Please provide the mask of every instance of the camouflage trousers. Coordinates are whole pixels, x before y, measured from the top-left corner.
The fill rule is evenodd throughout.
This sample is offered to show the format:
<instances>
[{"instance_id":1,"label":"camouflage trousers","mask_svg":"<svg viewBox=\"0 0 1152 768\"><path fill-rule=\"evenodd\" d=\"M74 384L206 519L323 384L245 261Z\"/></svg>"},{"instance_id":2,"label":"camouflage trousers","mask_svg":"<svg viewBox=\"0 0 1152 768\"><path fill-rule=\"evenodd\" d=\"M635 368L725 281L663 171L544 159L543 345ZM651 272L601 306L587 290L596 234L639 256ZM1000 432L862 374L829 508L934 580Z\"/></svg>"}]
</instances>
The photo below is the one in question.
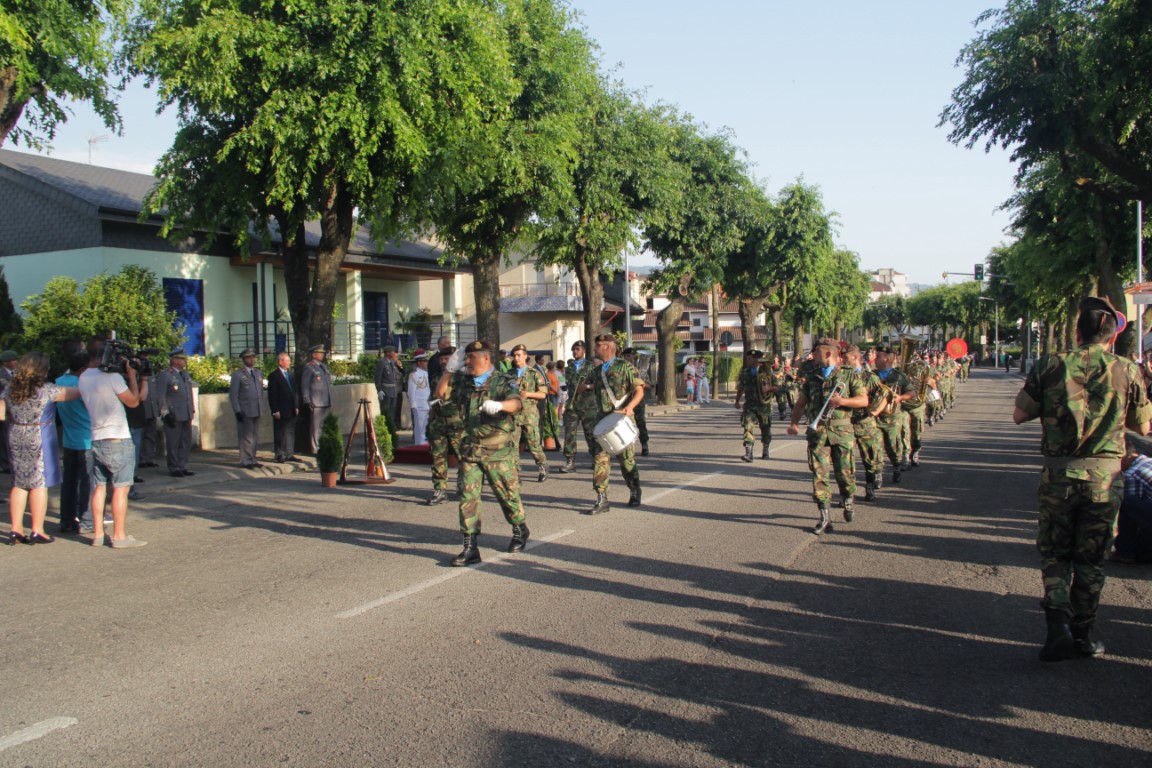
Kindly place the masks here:
<instances>
[{"instance_id":1,"label":"camouflage trousers","mask_svg":"<svg viewBox=\"0 0 1152 768\"><path fill-rule=\"evenodd\" d=\"M742 411L743 445L750 446L755 443L755 432L758 427L762 442L765 447L769 446L771 442L771 404L750 405L746 403Z\"/></svg>"},{"instance_id":2,"label":"camouflage trousers","mask_svg":"<svg viewBox=\"0 0 1152 768\"><path fill-rule=\"evenodd\" d=\"M450 426L441 418L430 418L427 434L432 465L432 477L433 489L437 491L447 491L448 463L449 451L459 458L461 450L462 429ZM460 476L458 471L458 489Z\"/></svg>"},{"instance_id":3,"label":"camouflage trousers","mask_svg":"<svg viewBox=\"0 0 1152 768\"><path fill-rule=\"evenodd\" d=\"M501 508L508 523L514 525L524 522L525 516L521 500L519 472L519 458L516 445L511 436L509 442L493 450L479 446L466 446L460 464L459 489L459 519L461 532L467 534L480 533L480 505L482 485L486 479Z\"/></svg>"},{"instance_id":4,"label":"camouflage trousers","mask_svg":"<svg viewBox=\"0 0 1152 768\"><path fill-rule=\"evenodd\" d=\"M813 498L819 504L828 504L831 499L830 487L828 481L830 472L834 471L837 484L842 497L850 500L856 491L853 449L855 438L852 426L849 420L845 419L830 424L815 434L808 433L808 464L813 476Z\"/></svg>"},{"instance_id":5,"label":"camouflage trousers","mask_svg":"<svg viewBox=\"0 0 1152 768\"><path fill-rule=\"evenodd\" d=\"M566 459L573 459L576 454L579 433L584 432L591 453L594 442L591 437L591 431L583 426L585 418L573 408L569 407L565 409L563 420L564 428L564 435L563 452Z\"/></svg>"},{"instance_id":6,"label":"camouflage trousers","mask_svg":"<svg viewBox=\"0 0 1152 768\"><path fill-rule=\"evenodd\" d=\"M1043 606L1064 609L1072 615L1073 625L1091 625L1095 620L1105 579L1104 564L1112 543L1114 527L1123 495L1123 476L1118 466L1116 472L1088 470L1089 479L1068 478L1069 471L1043 469L1039 491L1039 518L1037 538L1044 592Z\"/></svg>"},{"instance_id":7,"label":"camouflage trousers","mask_svg":"<svg viewBox=\"0 0 1152 768\"><path fill-rule=\"evenodd\" d=\"M607 492L609 486L610 466L612 458L608 452L604 450L594 438L593 433L596 423L608 414L599 414L592 419L583 421L586 438L593 455L593 487L598 492ZM630 490L639 484L639 474L635 460L634 447L629 447L615 457L626 485Z\"/></svg>"},{"instance_id":8,"label":"camouflage trousers","mask_svg":"<svg viewBox=\"0 0 1152 768\"><path fill-rule=\"evenodd\" d=\"M785 388L778 390L775 397L778 412L781 418L785 418L791 411L795 404L795 392L791 385L785 385Z\"/></svg>"},{"instance_id":9,"label":"camouflage trousers","mask_svg":"<svg viewBox=\"0 0 1152 768\"><path fill-rule=\"evenodd\" d=\"M923 431L925 426L926 412L926 406L922 405L904 412L907 418L907 429L904 442L906 454L910 455L921 449Z\"/></svg>"},{"instance_id":10,"label":"camouflage trousers","mask_svg":"<svg viewBox=\"0 0 1152 768\"><path fill-rule=\"evenodd\" d=\"M524 408L532 410L523 410L519 419L520 428L518 432L519 437L517 444L527 443L528 448L537 465L546 463L547 459L541 445L540 426L539 417L535 401L525 400Z\"/></svg>"},{"instance_id":11,"label":"camouflage trousers","mask_svg":"<svg viewBox=\"0 0 1152 768\"><path fill-rule=\"evenodd\" d=\"M875 482L876 478L882 473L884 464L883 459L883 438L875 418L870 417L852 424L856 444L859 449L862 463L864 465L866 482Z\"/></svg>"},{"instance_id":12,"label":"camouflage trousers","mask_svg":"<svg viewBox=\"0 0 1152 768\"><path fill-rule=\"evenodd\" d=\"M897 410L894 414L877 418L877 426L883 442L883 448L892 467L899 467L903 458L907 452L904 440L904 432L907 427L908 418L904 412Z\"/></svg>"},{"instance_id":13,"label":"camouflage trousers","mask_svg":"<svg viewBox=\"0 0 1152 768\"><path fill-rule=\"evenodd\" d=\"M649 434L646 419L646 403L642 400L634 409L634 420L637 426L641 445L647 446L649 440Z\"/></svg>"}]
</instances>

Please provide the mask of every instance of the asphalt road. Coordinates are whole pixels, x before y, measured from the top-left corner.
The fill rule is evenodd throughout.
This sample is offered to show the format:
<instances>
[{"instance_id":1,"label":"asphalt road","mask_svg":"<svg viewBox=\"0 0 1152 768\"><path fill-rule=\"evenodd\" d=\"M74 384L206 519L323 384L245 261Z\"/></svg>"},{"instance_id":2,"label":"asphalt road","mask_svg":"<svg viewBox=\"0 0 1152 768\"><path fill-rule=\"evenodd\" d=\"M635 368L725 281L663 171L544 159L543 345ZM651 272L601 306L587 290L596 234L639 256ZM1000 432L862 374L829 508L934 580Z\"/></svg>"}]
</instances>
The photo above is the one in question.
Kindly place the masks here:
<instances>
[{"instance_id":1,"label":"asphalt road","mask_svg":"<svg viewBox=\"0 0 1152 768\"><path fill-rule=\"evenodd\" d=\"M494 502L485 498L484 566L453 570L445 564L459 549L455 505L421 506L430 489L426 467L394 467L395 485L322 490L315 473L245 479L189 489L133 507L129 530L150 543L137 551L96 550L79 541L0 550L0 633L7 656L0 684L0 766L1142 766L1152 762L1152 569L1116 566L1105 591L1100 632L1110 651L1101 659L1042 664L1035 658L1044 632L1033 538L1039 428L1009 421L1017 377L979 370L961 390L957 408L927 434L923 465L828 536L809 535L814 513L803 443L775 423L772 460L742 463L737 410L722 403L653 422L653 456L640 460L646 505L630 510L618 474L612 482L613 512L593 518L576 514L593 503L588 458L581 456L581 472L523 486L534 546L520 555L502 555L509 533Z\"/></svg>"}]
</instances>

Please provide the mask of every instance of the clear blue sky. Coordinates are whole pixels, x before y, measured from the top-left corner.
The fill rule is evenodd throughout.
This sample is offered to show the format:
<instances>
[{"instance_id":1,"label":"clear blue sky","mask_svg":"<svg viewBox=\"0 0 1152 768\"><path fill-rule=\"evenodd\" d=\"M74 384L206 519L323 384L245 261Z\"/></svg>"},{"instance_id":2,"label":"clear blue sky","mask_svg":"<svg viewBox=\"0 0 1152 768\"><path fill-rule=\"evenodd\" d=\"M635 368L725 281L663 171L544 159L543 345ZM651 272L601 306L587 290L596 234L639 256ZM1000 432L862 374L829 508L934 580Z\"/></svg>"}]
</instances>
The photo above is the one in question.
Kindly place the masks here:
<instances>
[{"instance_id":1,"label":"clear blue sky","mask_svg":"<svg viewBox=\"0 0 1152 768\"><path fill-rule=\"evenodd\" d=\"M1003 152L952 146L936 122L962 72L953 66L961 47L975 36L975 17L994 4L991 0L878 0L872 3L844 0L807 4L777 0L713 0L710 4L680 0L571 0L591 36L600 45L604 66L619 65L618 76L632 88L646 89L648 100L675 104L712 128L729 127L750 158L755 176L773 193L800 176L822 189L826 206L838 214L837 244L859 254L862 268L895 267L916 283L939 284L942 271L968 271L1006 238L1007 216L996 208L1012 194L1013 167ZM135 86L121 101L125 133L91 145L93 163L147 173L171 141L176 121L169 113L156 118L154 93ZM55 139L53 156L87 163L90 139L109 133L81 106Z\"/></svg>"}]
</instances>

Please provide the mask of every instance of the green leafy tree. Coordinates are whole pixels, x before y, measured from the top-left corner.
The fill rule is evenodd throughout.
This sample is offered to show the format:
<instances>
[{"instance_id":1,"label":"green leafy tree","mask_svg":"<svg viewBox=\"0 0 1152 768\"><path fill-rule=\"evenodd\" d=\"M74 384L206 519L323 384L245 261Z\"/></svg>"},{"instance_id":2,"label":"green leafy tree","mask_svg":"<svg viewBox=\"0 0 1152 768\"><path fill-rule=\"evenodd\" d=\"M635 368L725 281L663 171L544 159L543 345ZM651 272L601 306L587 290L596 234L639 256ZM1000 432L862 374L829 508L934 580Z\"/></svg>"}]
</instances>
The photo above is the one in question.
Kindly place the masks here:
<instances>
[{"instance_id":1,"label":"green leafy tree","mask_svg":"<svg viewBox=\"0 0 1152 768\"><path fill-rule=\"evenodd\" d=\"M553 0L513 0L500 5L512 70L508 83L515 89L505 111L456 149L462 159L447 173L437 176L428 199L433 201L432 221L438 236L452 255L467 257L472 268L478 335L499 347L499 281L501 264L517 245L527 251L531 244L530 225L534 216L572 206L572 172L578 157L579 124L597 87L591 44L571 22L570 10Z\"/></svg>"},{"instance_id":2,"label":"green leafy tree","mask_svg":"<svg viewBox=\"0 0 1152 768\"><path fill-rule=\"evenodd\" d=\"M423 176L451 174L462 150L508 109L516 83L503 22L491 3L480 0L384 0L368 3L352 0L285 2L281 0L147 0L125 50L133 69L158 84L162 105L175 107L181 119L177 137L158 167L160 182L148 202L147 212L166 215L165 233L178 237L193 231L230 234L241 253L248 253L250 230L266 242L278 236L282 244L288 301L299 351L329 339L339 273L358 223L357 210L367 212L380 242L400 232L401 210L412 220L423 221L414 192ZM314 251L306 244L305 225L319 220L319 241Z\"/></svg>"},{"instance_id":3,"label":"green leafy tree","mask_svg":"<svg viewBox=\"0 0 1152 768\"><path fill-rule=\"evenodd\" d=\"M114 330L120 339L140 347L150 346L168 350L180 346L186 338L184 328L178 324L175 313L167 310L163 289L150 269L135 265L127 265L117 274L102 273L87 279L81 287L73 278L57 277L49 280L42 293L28 298L21 306L25 313L25 330L27 345L59 354L67 343L97 337L108 337Z\"/></svg>"},{"instance_id":4,"label":"green leafy tree","mask_svg":"<svg viewBox=\"0 0 1152 768\"><path fill-rule=\"evenodd\" d=\"M0 148L10 136L14 142L41 149L54 137L57 126L67 120L70 101L87 102L109 129L119 131L120 121L114 96L115 90L108 82L117 41L132 3L124 0L109 0L99 3L86 0L0 0Z\"/></svg>"},{"instance_id":5,"label":"green leafy tree","mask_svg":"<svg viewBox=\"0 0 1152 768\"><path fill-rule=\"evenodd\" d=\"M0 267L0 346L7 348L13 346L24 333L23 323L18 313L11 298L8 285L4 274L3 267Z\"/></svg>"}]
</instances>

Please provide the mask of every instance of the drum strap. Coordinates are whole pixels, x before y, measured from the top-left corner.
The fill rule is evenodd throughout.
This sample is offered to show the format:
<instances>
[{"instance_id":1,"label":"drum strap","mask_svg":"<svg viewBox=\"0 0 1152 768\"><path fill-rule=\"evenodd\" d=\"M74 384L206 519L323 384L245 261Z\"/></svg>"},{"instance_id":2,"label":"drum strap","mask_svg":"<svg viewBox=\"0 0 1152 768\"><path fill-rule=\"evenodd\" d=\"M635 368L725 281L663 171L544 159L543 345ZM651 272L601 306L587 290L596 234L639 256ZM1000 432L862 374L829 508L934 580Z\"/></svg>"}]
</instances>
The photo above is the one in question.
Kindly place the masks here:
<instances>
[{"instance_id":1,"label":"drum strap","mask_svg":"<svg viewBox=\"0 0 1152 768\"><path fill-rule=\"evenodd\" d=\"M609 383L604 367L600 366L600 376L603 384L613 404L614 409L618 409L625 401L626 397L617 398L614 391Z\"/></svg>"}]
</instances>

